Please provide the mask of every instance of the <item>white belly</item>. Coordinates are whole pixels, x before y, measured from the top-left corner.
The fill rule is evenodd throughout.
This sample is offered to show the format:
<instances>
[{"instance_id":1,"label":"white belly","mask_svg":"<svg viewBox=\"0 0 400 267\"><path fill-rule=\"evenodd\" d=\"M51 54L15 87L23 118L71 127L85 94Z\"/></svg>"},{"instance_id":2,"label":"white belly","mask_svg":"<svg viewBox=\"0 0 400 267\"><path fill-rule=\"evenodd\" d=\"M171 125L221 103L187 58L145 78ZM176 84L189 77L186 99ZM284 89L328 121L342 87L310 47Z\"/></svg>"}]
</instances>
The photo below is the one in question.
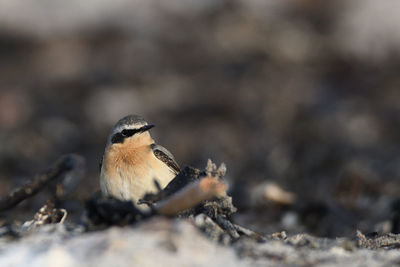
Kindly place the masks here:
<instances>
[{"instance_id":1,"label":"white belly","mask_svg":"<svg viewBox=\"0 0 400 267\"><path fill-rule=\"evenodd\" d=\"M163 189L175 176L171 169L161 161L157 160L151 164L141 164L140 167L136 166L129 166L125 165L116 167L115 171L106 173L104 172L104 168L102 167L100 179L100 185L103 195L110 196L123 200L133 200L135 204L147 193L157 193L157 188L155 184L155 179Z\"/></svg>"}]
</instances>

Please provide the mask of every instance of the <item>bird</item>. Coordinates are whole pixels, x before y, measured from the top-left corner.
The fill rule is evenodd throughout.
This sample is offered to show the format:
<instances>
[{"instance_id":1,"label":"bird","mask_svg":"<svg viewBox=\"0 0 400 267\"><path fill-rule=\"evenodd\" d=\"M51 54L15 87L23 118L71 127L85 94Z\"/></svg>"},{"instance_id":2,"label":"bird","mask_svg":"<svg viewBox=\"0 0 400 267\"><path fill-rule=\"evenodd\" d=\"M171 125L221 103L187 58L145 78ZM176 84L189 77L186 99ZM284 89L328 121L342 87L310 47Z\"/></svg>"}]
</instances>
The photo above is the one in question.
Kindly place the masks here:
<instances>
[{"instance_id":1,"label":"bird","mask_svg":"<svg viewBox=\"0 0 400 267\"><path fill-rule=\"evenodd\" d=\"M140 204L138 201L147 193L156 193L163 188L180 172L180 168L173 155L165 148L155 143L155 142L148 131L155 126L146 122L141 116L135 115L129 115L120 119L114 126L108 136L104 153L100 165L100 187L103 196L110 196L123 201L132 201L136 204Z\"/></svg>"}]
</instances>

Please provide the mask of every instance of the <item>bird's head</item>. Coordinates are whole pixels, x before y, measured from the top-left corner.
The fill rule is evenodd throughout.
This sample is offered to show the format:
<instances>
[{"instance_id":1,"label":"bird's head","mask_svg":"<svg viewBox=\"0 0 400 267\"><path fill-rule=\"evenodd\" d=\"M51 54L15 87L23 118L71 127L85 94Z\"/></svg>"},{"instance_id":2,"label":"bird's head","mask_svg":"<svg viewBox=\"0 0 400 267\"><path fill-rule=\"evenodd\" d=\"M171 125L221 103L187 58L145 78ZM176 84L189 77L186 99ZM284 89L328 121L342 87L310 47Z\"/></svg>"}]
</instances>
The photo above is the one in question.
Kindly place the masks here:
<instances>
[{"instance_id":1,"label":"bird's head","mask_svg":"<svg viewBox=\"0 0 400 267\"><path fill-rule=\"evenodd\" d=\"M107 141L107 145L122 144L127 141L131 142L135 142L139 143L146 142L152 143L153 141L148 131L155 126L153 125L149 125L142 117L135 115L128 115L119 120L112 129L110 133Z\"/></svg>"}]
</instances>

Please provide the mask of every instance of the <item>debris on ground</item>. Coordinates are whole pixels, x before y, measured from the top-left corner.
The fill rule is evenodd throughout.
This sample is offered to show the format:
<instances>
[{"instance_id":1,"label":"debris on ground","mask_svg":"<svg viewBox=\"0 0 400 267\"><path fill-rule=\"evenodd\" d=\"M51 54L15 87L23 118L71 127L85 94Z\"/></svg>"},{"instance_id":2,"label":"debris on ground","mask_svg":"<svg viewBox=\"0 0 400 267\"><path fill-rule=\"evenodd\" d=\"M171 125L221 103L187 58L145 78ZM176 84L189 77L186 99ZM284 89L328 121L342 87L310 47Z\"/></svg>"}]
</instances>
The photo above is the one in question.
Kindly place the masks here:
<instances>
[{"instance_id":1,"label":"debris on ground","mask_svg":"<svg viewBox=\"0 0 400 267\"><path fill-rule=\"evenodd\" d=\"M334 264L373 266L380 264L392 264L400 262L400 255L396 252L400 245L400 235L392 234L380 235L376 233L365 235L358 230L354 238L343 237L334 239L317 237L304 233L289 235L284 231L268 235L253 231L235 223L231 217L236 211L231 198L227 193L227 187L224 178L226 171L225 164L218 167L209 160L204 171L191 167L184 168L168 186L157 194L147 195L142 201L150 206L148 210L138 209L133 201L122 201L96 194L86 201L85 212L79 222L67 222L67 210L57 206L59 202L51 199L35 214L33 219L21 225L3 223L0 228L0 266L51 266L55 265L70 266L95 266L126 265L134 261L143 266L175 266L179 265L202 266L230 266L279 265L283 266L308 265L330 266ZM82 164L72 164L67 168L59 168L77 156L66 156L53 167L56 172L47 172L43 177L55 177L61 174L60 170L72 171L76 168L82 168ZM274 191L274 197L291 195L279 189ZM34 191L40 192L40 186L36 186ZM269 191L263 187L259 189L265 193ZM25 199L30 194L24 194ZM47 182L40 185L47 186Z\"/></svg>"}]
</instances>

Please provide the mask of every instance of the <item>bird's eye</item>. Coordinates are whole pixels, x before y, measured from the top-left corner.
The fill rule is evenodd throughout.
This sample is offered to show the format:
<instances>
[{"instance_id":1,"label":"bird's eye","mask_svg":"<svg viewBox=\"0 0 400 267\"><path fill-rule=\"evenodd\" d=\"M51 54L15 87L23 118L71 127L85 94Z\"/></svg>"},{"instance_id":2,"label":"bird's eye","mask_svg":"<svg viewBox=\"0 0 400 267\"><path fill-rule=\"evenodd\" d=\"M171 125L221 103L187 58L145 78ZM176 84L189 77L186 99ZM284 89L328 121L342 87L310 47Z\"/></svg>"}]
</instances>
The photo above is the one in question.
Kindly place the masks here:
<instances>
[{"instance_id":1,"label":"bird's eye","mask_svg":"<svg viewBox=\"0 0 400 267\"><path fill-rule=\"evenodd\" d=\"M125 129L120 132L120 133L122 137L128 137L133 136L136 132L137 134L137 130L131 129Z\"/></svg>"}]
</instances>

